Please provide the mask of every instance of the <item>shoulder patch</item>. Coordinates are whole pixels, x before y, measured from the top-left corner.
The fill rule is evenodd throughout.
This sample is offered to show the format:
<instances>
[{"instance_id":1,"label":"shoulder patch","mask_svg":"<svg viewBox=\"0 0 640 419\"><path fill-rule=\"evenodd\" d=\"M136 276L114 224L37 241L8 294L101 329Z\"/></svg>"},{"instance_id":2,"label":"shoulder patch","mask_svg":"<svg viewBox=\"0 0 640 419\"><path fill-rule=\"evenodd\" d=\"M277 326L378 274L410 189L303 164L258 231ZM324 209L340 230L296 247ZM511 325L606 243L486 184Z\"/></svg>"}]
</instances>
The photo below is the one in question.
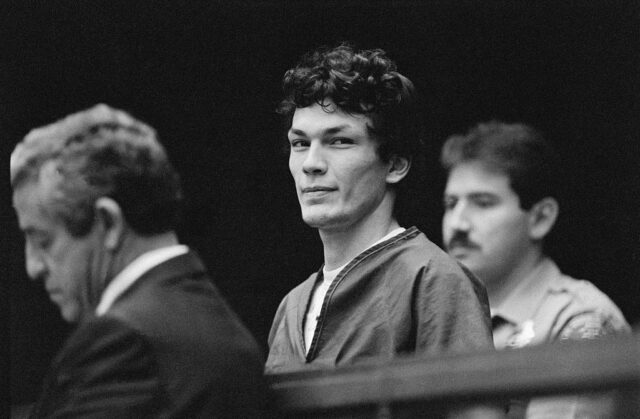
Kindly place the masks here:
<instances>
[{"instance_id":1,"label":"shoulder patch","mask_svg":"<svg viewBox=\"0 0 640 419\"><path fill-rule=\"evenodd\" d=\"M618 333L616 329L609 319L599 312L591 312L579 314L570 319L560 332L558 336L558 340L569 340L594 339Z\"/></svg>"}]
</instances>

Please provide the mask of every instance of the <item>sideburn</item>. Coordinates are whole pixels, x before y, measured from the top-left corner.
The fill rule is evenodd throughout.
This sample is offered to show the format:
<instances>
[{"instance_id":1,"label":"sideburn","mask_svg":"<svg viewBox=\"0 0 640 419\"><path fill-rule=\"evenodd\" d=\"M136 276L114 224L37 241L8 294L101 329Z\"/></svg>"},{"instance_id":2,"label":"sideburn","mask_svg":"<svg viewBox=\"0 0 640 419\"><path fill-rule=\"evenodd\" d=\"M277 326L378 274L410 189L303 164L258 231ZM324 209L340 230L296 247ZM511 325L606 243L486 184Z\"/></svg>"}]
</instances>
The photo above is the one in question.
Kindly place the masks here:
<instances>
[{"instance_id":1,"label":"sideburn","mask_svg":"<svg viewBox=\"0 0 640 419\"><path fill-rule=\"evenodd\" d=\"M95 311L100 302L103 292L112 278L113 255L105 249L103 243L104 239L104 235L99 232L90 231L88 235L93 235L92 239L93 243L92 250L88 264L87 278L84 282L84 288L81 297L83 316L90 317L95 315ZM95 224L93 228L98 228Z\"/></svg>"}]
</instances>

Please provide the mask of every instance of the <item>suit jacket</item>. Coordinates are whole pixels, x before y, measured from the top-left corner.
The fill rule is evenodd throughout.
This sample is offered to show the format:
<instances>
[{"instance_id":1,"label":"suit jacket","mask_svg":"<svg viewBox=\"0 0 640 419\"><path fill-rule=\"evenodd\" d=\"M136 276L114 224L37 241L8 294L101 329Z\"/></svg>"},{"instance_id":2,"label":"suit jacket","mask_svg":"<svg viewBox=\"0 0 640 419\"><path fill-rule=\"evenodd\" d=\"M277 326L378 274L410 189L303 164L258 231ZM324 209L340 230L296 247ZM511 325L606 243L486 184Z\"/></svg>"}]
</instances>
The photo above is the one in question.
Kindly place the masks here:
<instances>
[{"instance_id":1,"label":"suit jacket","mask_svg":"<svg viewBox=\"0 0 640 419\"><path fill-rule=\"evenodd\" d=\"M73 417L92 418L146 417L173 418L258 417L264 405L265 391L262 374L263 362L259 349L253 338L221 297L208 276L202 263L194 253L188 253L169 260L149 270L118 298L104 315L83 321L70 337L54 360L44 384L43 394L32 412L32 417L63 418Z\"/></svg>"}]
</instances>

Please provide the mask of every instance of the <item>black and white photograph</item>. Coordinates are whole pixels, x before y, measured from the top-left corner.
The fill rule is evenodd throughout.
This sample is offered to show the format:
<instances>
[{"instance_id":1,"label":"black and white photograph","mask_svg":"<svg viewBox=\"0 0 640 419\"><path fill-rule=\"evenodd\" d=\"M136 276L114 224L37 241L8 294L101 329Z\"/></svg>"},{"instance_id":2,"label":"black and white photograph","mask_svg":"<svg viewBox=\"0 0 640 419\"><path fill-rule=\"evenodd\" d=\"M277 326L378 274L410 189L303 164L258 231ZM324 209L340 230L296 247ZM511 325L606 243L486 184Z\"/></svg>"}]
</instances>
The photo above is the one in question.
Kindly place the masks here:
<instances>
[{"instance_id":1,"label":"black and white photograph","mask_svg":"<svg viewBox=\"0 0 640 419\"><path fill-rule=\"evenodd\" d=\"M456 0L450 1L312 0L160 1L9 1L0 7L0 137L3 255L0 267L2 417L25 418L354 418L640 418L640 1L594 1Z\"/></svg>"}]
</instances>

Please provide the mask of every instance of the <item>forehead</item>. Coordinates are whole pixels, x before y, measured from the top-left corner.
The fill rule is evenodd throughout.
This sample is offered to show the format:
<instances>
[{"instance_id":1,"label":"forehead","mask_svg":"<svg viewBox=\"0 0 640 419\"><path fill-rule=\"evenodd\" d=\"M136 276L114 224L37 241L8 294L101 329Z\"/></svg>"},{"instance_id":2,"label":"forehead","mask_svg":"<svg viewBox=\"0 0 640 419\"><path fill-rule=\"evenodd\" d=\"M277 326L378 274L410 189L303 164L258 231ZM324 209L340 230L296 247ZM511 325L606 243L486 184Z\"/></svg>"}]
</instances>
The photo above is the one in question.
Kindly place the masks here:
<instances>
[{"instance_id":1,"label":"forehead","mask_svg":"<svg viewBox=\"0 0 640 419\"><path fill-rule=\"evenodd\" d=\"M510 184L509 176L503 172L497 170L488 168L485 164L477 161L465 162L456 165L450 170L445 191L448 194L465 195L483 193L489 193L499 195L516 195Z\"/></svg>"},{"instance_id":2,"label":"forehead","mask_svg":"<svg viewBox=\"0 0 640 419\"><path fill-rule=\"evenodd\" d=\"M49 229L60 224L47 210L50 199L50 194L43 181L35 180L31 180L20 185L13 193L13 205L17 215L20 228L24 231Z\"/></svg>"},{"instance_id":3,"label":"forehead","mask_svg":"<svg viewBox=\"0 0 640 419\"><path fill-rule=\"evenodd\" d=\"M290 132L308 134L306 135L321 134L330 131L351 131L361 133L368 133L368 127L373 125L370 117L360 114L350 114L340 109L332 102L327 102L327 106L323 107L318 104L314 104L308 107L296 109L293 116Z\"/></svg>"}]
</instances>

